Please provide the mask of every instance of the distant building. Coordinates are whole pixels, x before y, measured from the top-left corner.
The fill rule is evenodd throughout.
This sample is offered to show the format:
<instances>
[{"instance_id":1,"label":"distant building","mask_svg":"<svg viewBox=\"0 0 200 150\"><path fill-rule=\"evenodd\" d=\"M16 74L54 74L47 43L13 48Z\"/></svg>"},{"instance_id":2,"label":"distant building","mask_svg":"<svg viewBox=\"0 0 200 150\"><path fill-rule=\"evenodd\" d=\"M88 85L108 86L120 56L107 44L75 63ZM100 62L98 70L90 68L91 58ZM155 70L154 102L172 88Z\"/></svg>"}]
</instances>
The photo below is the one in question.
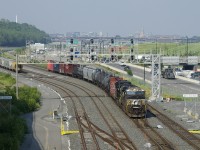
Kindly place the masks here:
<instances>
[{"instance_id":1,"label":"distant building","mask_svg":"<svg viewBox=\"0 0 200 150\"><path fill-rule=\"evenodd\" d=\"M35 52L39 50L44 50L45 49L45 45L41 43L34 43L36 44L31 44L30 46L31 50L35 51Z\"/></svg>"}]
</instances>

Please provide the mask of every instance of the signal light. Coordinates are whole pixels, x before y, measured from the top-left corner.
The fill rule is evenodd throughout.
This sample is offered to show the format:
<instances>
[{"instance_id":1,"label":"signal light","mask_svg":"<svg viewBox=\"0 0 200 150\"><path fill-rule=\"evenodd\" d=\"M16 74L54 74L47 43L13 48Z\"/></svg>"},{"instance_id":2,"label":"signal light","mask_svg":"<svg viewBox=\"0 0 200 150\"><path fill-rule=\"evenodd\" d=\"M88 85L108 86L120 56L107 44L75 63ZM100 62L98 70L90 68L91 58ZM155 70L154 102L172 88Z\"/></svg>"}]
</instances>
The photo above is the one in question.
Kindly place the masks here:
<instances>
[{"instance_id":1,"label":"signal light","mask_svg":"<svg viewBox=\"0 0 200 150\"><path fill-rule=\"evenodd\" d=\"M71 55L70 58L70 60L73 60L73 55Z\"/></svg>"},{"instance_id":2,"label":"signal light","mask_svg":"<svg viewBox=\"0 0 200 150\"><path fill-rule=\"evenodd\" d=\"M111 48L111 52L114 52L114 48Z\"/></svg>"},{"instance_id":3,"label":"signal light","mask_svg":"<svg viewBox=\"0 0 200 150\"><path fill-rule=\"evenodd\" d=\"M94 55L92 55L91 58L91 60L94 60Z\"/></svg>"},{"instance_id":4,"label":"signal light","mask_svg":"<svg viewBox=\"0 0 200 150\"><path fill-rule=\"evenodd\" d=\"M114 55L111 55L111 59L113 62L114 59Z\"/></svg>"},{"instance_id":5,"label":"signal light","mask_svg":"<svg viewBox=\"0 0 200 150\"><path fill-rule=\"evenodd\" d=\"M94 42L94 40L92 39L90 39L91 44L95 43Z\"/></svg>"},{"instance_id":6,"label":"signal light","mask_svg":"<svg viewBox=\"0 0 200 150\"><path fill-rule=\"evenodd\" d=\"M73 52L73 48L70 48L70 52Z\"/></svg>"},{"instance_id":7,"label":"signal light","mask_svg":"<svg viewBox=\"0 0 200 150\"><path fill-rule=\"evenodd\" d=\"M134 56L132 54L130 58L131 60L132 62L134 60Z\"/></svg>"},{"instance_id":8,"label":"signal light","mask_svg":"<svg viewBox=\"0 0 200 150\"><path fill-rule=\"evenodd\" d=\"M134 42L132 38L130 41L131 41L131 44L135 43Z\"/></svg>"},{"instance_id":9,"label":"signal light","mask_svg":"<svg viewBox=\"0 0 200 150\"><path fill-rule=\"evenodd\" d=\"M131 53L133 53L133 48L131 48Z\"/></svg>"},{"instance_id":10,"label":"signal light","mask_svg":"<svg viewBox=\"0 0 200 150\"><path fill-rule=\"evenodd\" d=\"M70 43L73 44L73 39L70 39Z\"/></svg>"},{"instance_id":11,"label":"signal light","mask_svg":"<svg viewBox=\"0 0 200 150\"><path fill-rule=\"evenodd\" d=\"M111 39L111 44L114 44L114 39Z\"/></svg>"}]
</instances>

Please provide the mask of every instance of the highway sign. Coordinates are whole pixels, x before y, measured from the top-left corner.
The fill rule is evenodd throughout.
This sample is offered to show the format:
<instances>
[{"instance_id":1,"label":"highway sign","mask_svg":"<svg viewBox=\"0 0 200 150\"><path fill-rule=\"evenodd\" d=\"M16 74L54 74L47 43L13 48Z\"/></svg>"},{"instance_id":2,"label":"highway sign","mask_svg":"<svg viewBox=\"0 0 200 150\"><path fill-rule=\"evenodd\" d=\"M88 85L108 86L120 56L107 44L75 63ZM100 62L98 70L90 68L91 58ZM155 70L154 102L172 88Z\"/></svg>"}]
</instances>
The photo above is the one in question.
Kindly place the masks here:
<instances>
[{"instance_id":1,"label":"highway sign","mask_svg":"<svg viewBox=\"0 0 200 150\"><path fill-rule=\"evenodd\" d=\"M11 100L12 98L12 96L0 96L0 100Z\"/></svg>"},{"instance_id":2,"label":"highway sign","mask_svg":"<svg viewBox=\"0 0 200 150\"><path fill-rule=\"evenodd\" d=\"M167 57L162 57L161 61L162 59L162 63L167 64L177 64L178 66L179 62L179 57L177 56L171 56Z\"/></svg>"},{"instance_id":3,"label":"highway sign","mask_svg":"<svg viewBox=\"0 0 200 150\"><path fill-rule=\"evenodd\" d=\"M188 64L198 64L198 56L188 56Z\"/></svg>"},{"instance_id":4,"label":"highway sign","mask_svg":"<svg viewBox=\"0 0 200 150\"><path fill-rule=\"evenodd\" d=\"M183 97L188 98L198 97L198 94L183 94Z\"/></svg>"},{"instance_id":5,"label":"highway sign","mask_svg":"<svg viewBox=\"0 0 200 150\"><path fill-rule=\"evenodd\" d=\"M75 58L79 57L80 56L80 52L79 51L75 51L74 55L75 53Z\"/></svg>"}]
</instances>

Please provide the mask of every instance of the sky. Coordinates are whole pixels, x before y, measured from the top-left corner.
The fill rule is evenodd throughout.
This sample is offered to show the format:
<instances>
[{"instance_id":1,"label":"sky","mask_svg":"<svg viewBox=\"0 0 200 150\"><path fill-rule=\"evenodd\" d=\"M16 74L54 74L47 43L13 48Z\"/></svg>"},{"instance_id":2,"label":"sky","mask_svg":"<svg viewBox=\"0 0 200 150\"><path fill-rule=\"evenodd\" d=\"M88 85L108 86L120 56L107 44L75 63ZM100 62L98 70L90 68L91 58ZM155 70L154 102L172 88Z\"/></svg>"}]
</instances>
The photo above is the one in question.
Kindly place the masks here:
<instances>
[{"instance_id":1,"label":"sky","mask_svg":"<svg viewBox=\"0 0 200 150\"><path fill-rule=\"evenodd\" d=\"M117 35L126 36L141 32L143 29L146 34L161 35L168 35L195 36L200 36L200 0L0 0L0 19L7 19L14 22L17 14L18 18L18 23L27 23L33 25L42 30L48 33L60 33L64 34L67 32L100 32L107 33L111 36Z\"/></svg>"}]
</instances>

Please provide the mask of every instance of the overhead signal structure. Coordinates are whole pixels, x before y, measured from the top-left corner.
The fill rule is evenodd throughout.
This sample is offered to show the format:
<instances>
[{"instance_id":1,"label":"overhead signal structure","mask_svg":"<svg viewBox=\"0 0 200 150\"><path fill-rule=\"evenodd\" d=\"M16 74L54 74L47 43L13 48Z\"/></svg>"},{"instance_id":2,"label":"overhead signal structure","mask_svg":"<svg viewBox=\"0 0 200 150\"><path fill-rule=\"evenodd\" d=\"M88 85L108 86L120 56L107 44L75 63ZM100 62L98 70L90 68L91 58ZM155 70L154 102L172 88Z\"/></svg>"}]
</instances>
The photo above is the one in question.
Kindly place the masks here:
<instances>
[{"instance_id":1,"label":"overhead signal structure","mask_svg":"<svg viewBox=\"0 0 200 150\"><path fill-rule=\"evenodd\" d=\"M95 60L96 54L95 53L95 49L94 51L95 48L94 43L94 39L90 39L89 44L89 62L94 62Z\"/></svg>"},{"instance_id":2,"label":"overhead signal structure","mask_svg":"<svg viewBox=\"0 0 200 150\"><path fill-rule=\"evenodd\" d=\"M114 43L114 39L112 37L111 42L111 50L110 55L111 53L110 61L113 62L117 60L117 57Z\"/></svg>"},{"instance_id":3,"label":"overhead signal structure","mask_svg":"<svg viewBox=\"0 0 200 150\"><path fill-rule=\"evenodd\" d=\"M73 61L74 59L74 48L73 43L74 43L73 39L70 39L70 53L69 58L70 56L70 61Z\"/></svg>"},{"instance_id":4,"label":"overhead signal structure","mask_svg":"<svg viewBox=\"0 0 200 150\"><path fill-rule=\"evenodd\" d=\"M134 56L135 58L134 53L134 40L132 39L130 39L131 44L130 55L130 62L133 63L135 59Z\"/></svg>"}]
</instances>

